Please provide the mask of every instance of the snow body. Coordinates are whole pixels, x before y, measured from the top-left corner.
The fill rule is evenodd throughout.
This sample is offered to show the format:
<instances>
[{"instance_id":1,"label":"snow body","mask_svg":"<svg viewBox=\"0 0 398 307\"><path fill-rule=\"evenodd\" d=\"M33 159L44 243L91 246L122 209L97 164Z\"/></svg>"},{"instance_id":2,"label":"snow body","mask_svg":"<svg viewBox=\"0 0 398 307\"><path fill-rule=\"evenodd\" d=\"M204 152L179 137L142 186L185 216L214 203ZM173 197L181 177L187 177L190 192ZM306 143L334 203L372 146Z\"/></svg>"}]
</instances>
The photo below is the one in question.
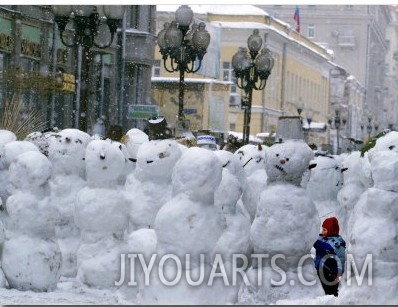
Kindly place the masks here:
<instances>
[{"instance_id":1,"label":"snow body","mask_svg":"<svg viewBox=\"0 0 398 307\"><path fill-rule=\"evenodd\" d=\"M398 133L393 131L381 137L376 142L375 147L368 152L371 173L374 185L362 193L352 212L349 221L350 226L348 240L348 252L352 255L351 259L361 270L366 259L372 263L372 275L367 274L361 287L354 280L351 291L366 298L370 301L374 300L371 295L374 291L383 291L381 302L387 304L396 303L396 287L391 285L398 285L398 265L396 256L398 252L397 238L398 234L397 226L398 220ZM368 285L370 279L373 285ZM346 264L352 266L352 262Z\"/></svg>"},{"instance_id":2,"label":"snow body","mask_svg":"<svg viewBox=\"0 0 398 307\"><path fill-rule=\"evenodd\" d=\"M80 231L74 221L74 206L76 195L86 184L85 178L84 159L87 144L90 142L90 136L86 133L77 129L65 129L56 133L54 132L48 136L48 157L52 164L52 174L49 183L51 198L51 202L56 205L59 212L59 218L56 225L56 235L63 257L63 262L61 274L67 277L75 277L77 273L77 262L76 253L80 243Z\"/></svg>"},{"instance_id":3,"label":"snow body","mask_svg":"<svg viewBox=\"0 0 398 307\"><path fill-rule=\"evenodd\" d=\"M85 157L87 185L78 192L75 202L74 221L81 231L81 244L77 252L77 277L82 283L95 288L106 288L113 287L120 274L120 254L124 247L124 234L128 225L128 202L122 189L117 180L122 173L125 163L125 158L121 150L105 140L93 140L87 145Z\"/></svg>"},{"instance_id":4,"label":"snow body","mask_svg":"<svg viewBox=\"0 0 398 307\"><path fill-rule=\"evenodd\" d=\"M152 303L163 304L215 304L224 302L224 298L219 295L220 288L207 286L207 278L211 270L212 261L211 256L218 241L225 230L226 226L224 215L220 209L214 206L214 193L220 183L222 176L222 164L213 152L204 148L192 147L186 150L174 167L172 175L173 196L159 211L155 220L155 228L157 239L157 256L161 257L167 254L173 254L181 263L180 269L173 265L177 262L166 262L161 267L167 280L178 272L182 272L182 278L174 287L169 287L155 274L151 280L151 286L144 288L143 303L148 304ZM187 273L195 280L201 269L203 269L205 282L195 286L190 285L186 277ZM159 259L154 267L159 268Z\"/></svg>"},{"instance_id":5,"label":"snow body","mask_svg":"<svg viewBox=\"0 0 398 307\"><path fill-rule=\"evenodd\" d=\"M304 173L307 169L310 161L313 157L313 152L307 144L300 140L288 140L283 143L277 143L268 148L266 160L266 170L268 177L268 186L262 193L257 208L256 215L251 227L250 239L253 245L255 254L269 255L267 259L254 261L248 272L252 284L244 290L254 292L265 301L273 302L273 297L277 296L281 298L286 295L286 287L290 287L292 283L303 292L305 287L299 282L297 272L301 258L307 256L310 252L312 245L318 234L320 225L318 212L313 201L308 196L305 190L300 185ZM271 279L277 281L281 279L279 273L272 264L272 257L281 258L278 265L292 282L290 283L273 284ZM302 271L307 280L314 280L316 272L311 262L307 262L302 266ZM262 276L264 281L262 285L259 284L258 273Z\"/></svg>"},{"instance_id":6,"label":"snow body","mask_svg":"<svg viewBox=\"0 0 398 307\"><path fill-rule=\"evenodd\" d=\"M9 168L10 180L12 187L12 193L7 200L6 206L9 217L9 222L7 226L7 238L3 246L2 263L3 269L10 287L22 290L45 291L51 291L55 289L59 280L62 256L57 242L55 238L55 222L58 217L58 213L54 204L50 202L48 197L49 193L47 183L51 175L51 164L46 157L38 151L30 151L19 155L14 159Z\"/></svg>"},{"instance_id":7,"label":"snow body","mask_svg":"<svg viewBox=\"0 0 398 307\"><path fill-rule=\"evenodd\" d=\"M153 228L154 222L159 209L172 197L172 191L171 178L173 169L176 163L182 155L181 146L175 140L169 139L163 140L153 140L145 142L141 145L137 154L137 164L134 173L130 174L126 181L125 188L130 201L130 231L136 230L142 228Z\"/></svg>"}]
</instances>

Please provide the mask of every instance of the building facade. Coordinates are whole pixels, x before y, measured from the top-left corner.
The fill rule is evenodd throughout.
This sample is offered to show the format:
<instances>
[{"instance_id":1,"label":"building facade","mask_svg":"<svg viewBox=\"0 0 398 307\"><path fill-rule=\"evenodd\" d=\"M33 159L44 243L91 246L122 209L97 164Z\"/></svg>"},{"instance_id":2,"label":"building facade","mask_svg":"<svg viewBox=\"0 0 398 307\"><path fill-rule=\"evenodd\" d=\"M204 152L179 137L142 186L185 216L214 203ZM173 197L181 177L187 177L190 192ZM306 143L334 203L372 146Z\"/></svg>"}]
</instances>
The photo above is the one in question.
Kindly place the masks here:
<instances>
[{"instance_id":1,"label":"building facade","mask_svg":"<svg viewBox=\"0 0 398 307\"><path fill-rule=\"evenodd\" d=\"M51 6L9 5L11 6L0 6L0 64L2 73L0 87L0 115L2 115L6 103L10 101L22 101L23 110L30 109L40 110L42 118L48 128L79 128L78 116L86 117L87 125L86 132L90 132L98 119L104 120L106 129L111 125L120 125L125 131L134 125L142 127L142 123L128 118L128 105L150 102L150 81L155 41L155 6L126 6L123 22L112 44L104 49L93 46L89 52L89 58L82 57L81 46L71 48L64 45L60 38L58 29ZM85 89L88 96L87 114L78 114L82 100L81 95ZM100 29L96 40L101 44L109 40L109 33ZM74 33L71 21L67 26L64 36L65 40L72 38ZM87 74L87 80L80 79ZM137 53L137 46L141 48Z\"/></svg>"},{"instance_id":2,"label":"building facade","mask_svg":"<svg viewBox=\"0 0 398 307\"><path fill-rule=\"evenodd\" d=\"M333 56L329 50L298 33L287 23L272 17L268 13L253 6L239 5L239 10L223 5L196 6L191 5L195 18L206 23L206 27L212 36L212 42L205 56L205 62L209 58L209 65L212 69L190 75L191 79L214 79L231 82L230 89L226 101L229 105L227 131L243 132L243 111L241 107L242 91L236 86L231 61L239 47L247 47L247 39L252 34L254 29L258 29L263 39L263 46L269 48L273 55L275 63L264 90L260 91L253 90L250 132L254 136L260 133L272 133L276 131L280 116L297 116L299 107L304 110L300 113L304 121L310 120L312 124L307 134L307 141L318 146L331 143L329 130L323 129L310 129L327 123L331 105L330 100L331 95L341 101L350 97L362 106L363 96L362 89L359 82L351 75L352 83L361 88L359 91L349 91L350 86L346 80L349 74L343 67L345 81L338 87L332 86L335 78L332 72L337 65L333 62ZM178 6L163 6L157 6L157 34L163 27L163 23L171 21ZM158 64L153 76L175 78L174 91L178 85L177 75L168 73L162 68L162 57L157 46L155 53L155 60ZM168 101L155 101L166 106ZM157 88L153 88L152 97L156 95ZM206 122L202 125L213 129Z\"/></svg>"},{"instance_id":3,"label":"building facade","mask_svg":"<svg viewBox=\"0 0 398 307\"><path fill-rule=\"evenodd\" d=\"M386 30L391 21L391 17L388 6L384 5L299 5L300 17L300 34L332 50L334 55L334 62L345 69L349 74L353 76L366 91L363 109L357 114L349 114L351 124L357 117L362 121L366 121L369 113L373 122L379 122L382 128L391 125L388 115L389 111L385 102L386 84L385 80L389 64L386 59L390 46L386 37ZM272 16L285 22L295 27L296 22L293 18L296 6L292 5L259 5ZM351 113L355 109L346 105L347 99L344 100L342 110L348 109ZM354 133L360 125L358 122L355 129L350 127L350 133Z\"/></svg>"}]
</instances>

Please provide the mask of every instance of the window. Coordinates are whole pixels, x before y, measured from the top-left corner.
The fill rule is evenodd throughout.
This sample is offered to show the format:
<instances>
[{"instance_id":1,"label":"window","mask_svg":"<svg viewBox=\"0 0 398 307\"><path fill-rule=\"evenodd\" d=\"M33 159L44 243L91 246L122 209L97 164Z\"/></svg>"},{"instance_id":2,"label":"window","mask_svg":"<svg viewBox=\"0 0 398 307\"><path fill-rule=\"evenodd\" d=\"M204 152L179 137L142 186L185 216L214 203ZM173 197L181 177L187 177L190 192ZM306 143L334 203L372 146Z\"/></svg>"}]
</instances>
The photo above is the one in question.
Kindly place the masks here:
<instances>
[{"instance_id":1,"label":"window","mask_svg":"<svg viewBox=\"0 0 398 307\"><path fill-rule=\"evenodd\" d=\"M308 28L308 38L315 38L315 25L313 24L309 24L307 30Z\"/></svg>"},{"instance_id":2,"label":"window","mask_svg":"<svg viewBox=\"0 0 398 307\"><path fill-rule=\"evenodd\" d=\"M155 77L160 77L161 64L161 60L155 60L153 65L152 68L152 76Z\"/></svg>"},{"instance_id":3,"label":"window","mask_svg":"<svg viewBox=\"0 0 398 307\"><path fill-rule=\"evenodd\" d=\"M231 62L222 62L222 73L223 81L229 81L233 82L233 83L230 88L230 92L232 93L236 93L237 92L236 79L234 75L234 74Z\"/></svg>"}]
</instances>

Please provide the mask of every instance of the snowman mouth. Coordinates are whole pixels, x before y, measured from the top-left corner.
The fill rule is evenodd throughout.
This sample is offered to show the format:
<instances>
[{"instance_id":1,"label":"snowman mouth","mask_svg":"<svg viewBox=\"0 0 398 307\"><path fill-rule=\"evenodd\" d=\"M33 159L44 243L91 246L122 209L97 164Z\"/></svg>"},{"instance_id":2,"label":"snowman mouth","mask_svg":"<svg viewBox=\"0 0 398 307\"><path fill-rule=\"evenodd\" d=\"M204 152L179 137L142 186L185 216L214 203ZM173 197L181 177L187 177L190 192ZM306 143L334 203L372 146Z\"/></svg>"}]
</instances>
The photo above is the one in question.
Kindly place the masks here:
<instances>
[{"instance_id":1,"label":"snowman mouth","mask_svg":"<svg viewBox=\"0 0 398 307\"><path fill-rule=\"evenodd\" d=\"M274 167L283 173L286 174L286 171L279 165L274 165Z\"/></svg>"},{"instance_id":2,"label":"snowman mouth","mask_svg":"<svg viewBox=\"0 0 398 307\"><path fill-rule=\"evenodd\" d=\"M155 161L151 160L146 162L148 163L147 164L153 163Z\"/></svg>"}]
</instances>

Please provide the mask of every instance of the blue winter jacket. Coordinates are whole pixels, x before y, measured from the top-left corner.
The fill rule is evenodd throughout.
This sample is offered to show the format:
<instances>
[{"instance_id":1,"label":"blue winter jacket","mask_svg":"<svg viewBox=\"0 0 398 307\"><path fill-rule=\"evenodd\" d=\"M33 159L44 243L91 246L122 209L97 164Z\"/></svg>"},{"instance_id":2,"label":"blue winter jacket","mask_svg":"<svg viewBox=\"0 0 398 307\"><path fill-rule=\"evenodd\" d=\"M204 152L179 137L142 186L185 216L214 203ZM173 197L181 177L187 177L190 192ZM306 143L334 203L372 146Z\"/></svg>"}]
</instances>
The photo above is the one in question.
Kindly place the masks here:
<instances>
[{"instance_id":1,"label":"blue winter jacket","mask_svg":"<svg viewBox=\"0 0 398 307\"><path fill-rule=\"evenodd\" d=\"M323 238L321 234L313 246L314 246L316 253L314 260L314 264L317 271L321 268L328 272L332 275L337 276L341 276L344 272L345 268L346 254L346 243L343 238L339 235L334 236L330 236Z\"/></svg>"}]
</instances>

